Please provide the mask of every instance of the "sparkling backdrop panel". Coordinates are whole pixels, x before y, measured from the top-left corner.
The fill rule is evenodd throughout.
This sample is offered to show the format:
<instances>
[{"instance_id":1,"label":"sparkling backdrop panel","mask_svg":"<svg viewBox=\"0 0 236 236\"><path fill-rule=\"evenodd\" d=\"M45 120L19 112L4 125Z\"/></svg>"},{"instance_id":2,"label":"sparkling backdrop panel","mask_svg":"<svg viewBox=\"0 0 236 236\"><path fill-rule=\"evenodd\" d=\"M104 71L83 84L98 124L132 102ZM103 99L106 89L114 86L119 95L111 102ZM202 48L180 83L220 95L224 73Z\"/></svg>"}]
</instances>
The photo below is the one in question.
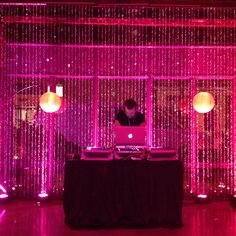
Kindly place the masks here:
<instances>
[{"instance_id":1,"label":"sparkling backdrop panel","mask_svg":"<svg viewBox=\"0 0 236 236\"><path fill-rule=\"evenodd\" d=\"M0 64L1 68L0 75L0 181L13 195L32 198L41 193L49 193L55 198L61 198L63 193L64 163L66 159L80 154L80 150L89 146L113 147L112 123L124 100L132 97L138 102L140 111L145 114L147 126L147 145L154 147L171 148L177 150L179 158L184 164L184 189L186 198L197 194L207 194L214 198L226 198L236 190L235 145L235 113L236 23L236 9L232 8L128 6L106 6L78 4L49 4L13 5L0 5ZM48 85L53 92L59 84L63 87L63 99L62 108L54 114L46 114L39 107L39 97L47 90ZM211 92L215 100L215 108L207 114L200 114L193 111L192 100L195 94L201 91Z\"/></svg>"},{"instance_id":2,"label":"sparkling backdrop panel","mask_svg":"<svg viewBox=\"0 0 236 236\"><path fill-rule=\"evenodd\" d=\"M115 119L115 114L119 112L123 107L123 103L126 99L133 98L138 103L139 109L145 115L146 85L146 80L142 79L104 79L99 81L100 87L100 93L99 102L100 100L99 109L99 146L103 147L113 147L114 143L113 142L113 131L112 133L113 122Z\"/></svg>"}]
</instances>

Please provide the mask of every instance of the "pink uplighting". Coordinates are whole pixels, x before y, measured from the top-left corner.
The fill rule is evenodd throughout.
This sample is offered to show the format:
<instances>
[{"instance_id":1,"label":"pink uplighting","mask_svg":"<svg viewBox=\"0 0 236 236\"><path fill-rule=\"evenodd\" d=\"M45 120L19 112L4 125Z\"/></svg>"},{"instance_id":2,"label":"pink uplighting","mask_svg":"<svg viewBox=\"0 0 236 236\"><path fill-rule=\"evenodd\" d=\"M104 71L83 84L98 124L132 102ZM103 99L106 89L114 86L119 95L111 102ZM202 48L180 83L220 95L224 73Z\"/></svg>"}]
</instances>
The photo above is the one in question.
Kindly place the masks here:
<instances>
[{"instance_id":1,"label":"pink uplighting","mask_svg":"<svg viewBox=\"0 0 236 236\"><path fill-rule=\"evenodd\" d=\"M4 193L6 193L7 192L5 188L0 184L0 190Z\"/></svg>"},{"instance_id":2,"label":"pink uplighting","mask_svg":"<svg viewBox=\"0 0 236 236\"><path fill-rule=\"evenodd\" d=\"M0 189L1 191L0 192L3 192L1 193L0 194L0 199L3 200L9 199L7 198L9 197L5 188L0 184Z\"/></svg>"},{"instance_id":3,"label":"pink uplighting","mask_svg":"<svg viewBox=\"0 0 236 236\"><path fill-rule=\"evenodd\" d=\"M37 195L39 196L37 197L42 198L47 198L49 195L46 193L44 192Z\"/></svg>"},{"instance_id":4,"label":"pink uplighting","mask_svg":"<svg viewBox=\"0 0 236 236\"><path fill-rule=\"evenodd\" d=\"M205 194L198 194L197 197L201 199L206 199L207 197L207 195Z\"/></svg>"},{"instance_id":5,"label":"pink uplighting","mask_svg":"<svg viewBox=\"0 0 236 236\"><path fill-rule=\"evenodd\" d=\"M2 210L0 210L0 222L2 222L6 213L6 210L4 209Z\"/></svg>"},{"instance_id":6,"label":"pink uplighting","mask_svg":"<svg viewBox=\"0 0 236 236\"><path fill-rule=\"evenodd\" d=\"M0 199L7 199L8 197L8 195L6 194L0 194Z\"/></svg>"}]
</instances>

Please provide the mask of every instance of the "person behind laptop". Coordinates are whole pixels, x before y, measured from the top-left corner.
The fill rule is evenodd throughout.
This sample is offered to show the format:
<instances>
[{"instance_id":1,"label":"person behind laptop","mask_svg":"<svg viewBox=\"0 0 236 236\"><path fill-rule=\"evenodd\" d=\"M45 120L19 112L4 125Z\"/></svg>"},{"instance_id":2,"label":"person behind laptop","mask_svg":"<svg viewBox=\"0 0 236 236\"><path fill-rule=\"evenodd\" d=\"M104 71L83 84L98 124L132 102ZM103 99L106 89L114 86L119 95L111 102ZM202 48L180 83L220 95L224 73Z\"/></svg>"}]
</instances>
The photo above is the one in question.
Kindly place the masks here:
<instances>
[{"instance_id":1,"label":"person behind laptop","mask_svg":"<svg viewBox=\"0 0 236 236\"><path fill-rule=\"evenodd\" d=\"M145 125L145 118L143 114L138 111L138 106L137 102L132 99L129 99L125 101L123 105L123 110L120 110L116 115L114 123L114 125L120 126L118 125L125 126L138 126Z\"/></svg>"}]
</instances>

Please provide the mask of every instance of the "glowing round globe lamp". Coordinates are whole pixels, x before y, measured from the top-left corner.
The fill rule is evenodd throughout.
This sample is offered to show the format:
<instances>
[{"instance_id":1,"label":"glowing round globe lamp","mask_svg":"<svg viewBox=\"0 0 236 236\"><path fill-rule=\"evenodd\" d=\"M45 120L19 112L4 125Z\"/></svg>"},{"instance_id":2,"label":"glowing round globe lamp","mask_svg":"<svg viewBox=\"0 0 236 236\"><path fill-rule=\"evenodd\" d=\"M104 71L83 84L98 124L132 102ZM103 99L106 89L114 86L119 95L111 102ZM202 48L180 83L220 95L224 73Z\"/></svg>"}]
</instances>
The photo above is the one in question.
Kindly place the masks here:
<instances>
[{"instance_id":1,"label":"glowing round globe lamp","mask_svg":"<svg viewBox=\"0 0 236 236\"><path fill-rule=\"evenodd\" d=\"M208 92L200 92L196 94L193 99L193 106L196 111L200 113L206 113L210 111L214 108L215 102L213 96Z\"/></svg>"},{"instance_id":2,"label":"glowing round globe lamp","mask_svg":"<svg viewBox=\"0 0 236 236\"><path fill-rule=\"evenodd\" d=\"M61 105L61 98L55 93L48 91L41 96L39 100L40 108L41 106L42 110L48 113L52 113L58 111L60 109Z\"/></svg>"},{"instance_id":3,"label":"glowing round globe lamp","mask_svg":"<svg viewBox=\"0 0 236 236\"><path fill-rule=\"evenodd\" d=\"M55 113L60 114L64 112L65 112L66 108L67 108L66 105L66 101L64 97L60 97L61 99L61 104L60 109Z\"/></svg>"}]
</instances>

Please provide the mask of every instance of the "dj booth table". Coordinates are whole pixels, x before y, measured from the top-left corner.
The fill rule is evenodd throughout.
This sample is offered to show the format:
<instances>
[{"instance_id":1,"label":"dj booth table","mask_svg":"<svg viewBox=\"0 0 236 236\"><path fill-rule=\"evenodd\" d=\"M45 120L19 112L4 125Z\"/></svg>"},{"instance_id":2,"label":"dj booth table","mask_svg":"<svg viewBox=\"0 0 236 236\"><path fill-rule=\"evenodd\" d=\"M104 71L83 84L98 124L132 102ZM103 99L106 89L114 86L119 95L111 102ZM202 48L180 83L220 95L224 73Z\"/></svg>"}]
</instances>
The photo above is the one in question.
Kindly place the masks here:
<instances>
[{"instance_id":1,"label":"dj booth table","mask_svg":"<svg viewBox=\"0 0 236 236\"><path fill-rule=\"evenodd\" d=\"M103 228L126 227L154 227L158 226L167 227L180 227L182 224L182 207L183 185L183 164L179 161L138 161L126 160L96 161L75 160L71 161L67 161L65 167L64 198L65 223L74 228L80 229L83 228Z\"/></svg>"}]
</instances>

